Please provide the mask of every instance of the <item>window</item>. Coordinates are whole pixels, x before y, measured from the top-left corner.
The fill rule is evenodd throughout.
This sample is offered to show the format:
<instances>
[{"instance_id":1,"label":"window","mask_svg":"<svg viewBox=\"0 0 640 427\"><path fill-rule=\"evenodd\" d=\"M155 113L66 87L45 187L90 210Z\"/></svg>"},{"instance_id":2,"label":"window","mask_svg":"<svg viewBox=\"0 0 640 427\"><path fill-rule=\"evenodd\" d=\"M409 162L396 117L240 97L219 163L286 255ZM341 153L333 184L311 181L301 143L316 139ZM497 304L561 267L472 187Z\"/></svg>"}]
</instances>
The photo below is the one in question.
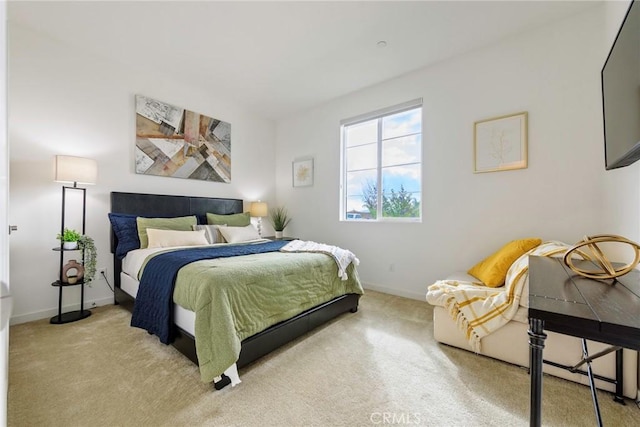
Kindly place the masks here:
<instances>
[{"instance_id":1,"label":"window","mask_svg":"<svg viewBox=\"0 0 640 427\"><path fill-rule=\"evenodd\" d=\"M421 99L341 122L341 158L342 162L341 191L341 206L340 219L348 221L419 221L421 217L421 189L422 103Z\"/></svg>"}]
</instances>

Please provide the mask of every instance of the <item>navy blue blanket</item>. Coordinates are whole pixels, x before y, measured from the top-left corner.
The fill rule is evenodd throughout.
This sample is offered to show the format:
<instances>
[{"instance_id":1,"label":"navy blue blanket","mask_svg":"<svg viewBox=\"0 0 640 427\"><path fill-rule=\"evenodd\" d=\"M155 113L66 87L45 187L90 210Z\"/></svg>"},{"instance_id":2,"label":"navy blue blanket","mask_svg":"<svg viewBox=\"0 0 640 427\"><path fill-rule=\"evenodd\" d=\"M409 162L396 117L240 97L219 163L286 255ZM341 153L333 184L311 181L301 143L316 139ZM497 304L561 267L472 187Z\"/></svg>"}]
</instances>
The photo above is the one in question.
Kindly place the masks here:
<instances>
[{"instance_id":1,"label":"navy blue blanket","mask_svg":"<svg viewBox=\"0 0 640 427\"><path fill-rule=\"evenodd\" d=\"M221 258L279 251L288 241L272 241L263 243L242 245L234 245L219 247L201 247L186 249L164 253L154 256L145 266L136 298L131 322L131 326L142 328L158 336L161 342L167 344L174 339L173 316L173 292L177 275L179 269L188 264L199 260Z\"/></svg>"}]
</instances>

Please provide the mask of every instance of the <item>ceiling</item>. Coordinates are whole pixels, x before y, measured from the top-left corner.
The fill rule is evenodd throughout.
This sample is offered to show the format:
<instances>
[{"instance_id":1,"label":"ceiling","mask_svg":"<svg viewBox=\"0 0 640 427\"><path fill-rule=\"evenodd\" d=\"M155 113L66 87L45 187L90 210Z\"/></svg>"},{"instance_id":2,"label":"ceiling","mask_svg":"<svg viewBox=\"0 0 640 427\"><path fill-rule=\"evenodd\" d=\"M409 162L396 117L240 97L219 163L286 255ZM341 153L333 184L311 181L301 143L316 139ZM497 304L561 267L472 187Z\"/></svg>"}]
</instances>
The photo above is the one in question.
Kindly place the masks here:
<instances>
[{"instance_id":1,"label":"ceiling","mask_svg":"<svg viewBox=\"0 0 640 427\"><path fill-rule=\"evenodd\" d=\"M238 104L264 117L277 120L347 94L492 43L504 38L580 12L599 3L592 1L503 1L495 2L473 1L397 1L375 2L356 1L238 2L203 1L199 2L165 1L115 2L111 1L35 2L10 1L8 6L9 32L14 22L25 26L46 36L122 63L132 64L186 81ZM386 41L386 48L377 46L380 40Z\"/></svg>"}]
</instances>

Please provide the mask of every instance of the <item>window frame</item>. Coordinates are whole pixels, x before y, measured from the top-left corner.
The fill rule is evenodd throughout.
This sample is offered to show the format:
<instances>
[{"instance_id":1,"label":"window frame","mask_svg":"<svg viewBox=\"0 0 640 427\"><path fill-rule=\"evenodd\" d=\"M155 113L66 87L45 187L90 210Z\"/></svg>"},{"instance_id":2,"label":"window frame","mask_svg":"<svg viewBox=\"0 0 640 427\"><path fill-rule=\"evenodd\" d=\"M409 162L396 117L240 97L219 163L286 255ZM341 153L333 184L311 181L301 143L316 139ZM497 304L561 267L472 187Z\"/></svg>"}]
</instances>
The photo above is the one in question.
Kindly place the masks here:
<instances>
[{"instance_id":1,"label":"window frame","mask_svg":"<svg viewBox=\"0 0 640 427\"><path fill-rule=\"evenodd\" d=\"M361 222L374 223L378 222L391 223L399 222L404 223L421 223L423 215L423 185L422 181L423 173L423 126L424 118L422 97L407 102L346 119L340 121L340 187L339 220L346 222ZM382 194L384 189L382 187L382 175L383 171L382 160L383 141L382 134L382 118L418 108L421 110L420 132L419 161L420 174L419 191L414 193L418 193L420 202L418 217L383 217L383 211ZM375 219L355 218L347 218L347 160L346 129L351 126L378 119L376 144L377 154L376 170L377 208L377 214Z\"/></svg>"}]
</instances>

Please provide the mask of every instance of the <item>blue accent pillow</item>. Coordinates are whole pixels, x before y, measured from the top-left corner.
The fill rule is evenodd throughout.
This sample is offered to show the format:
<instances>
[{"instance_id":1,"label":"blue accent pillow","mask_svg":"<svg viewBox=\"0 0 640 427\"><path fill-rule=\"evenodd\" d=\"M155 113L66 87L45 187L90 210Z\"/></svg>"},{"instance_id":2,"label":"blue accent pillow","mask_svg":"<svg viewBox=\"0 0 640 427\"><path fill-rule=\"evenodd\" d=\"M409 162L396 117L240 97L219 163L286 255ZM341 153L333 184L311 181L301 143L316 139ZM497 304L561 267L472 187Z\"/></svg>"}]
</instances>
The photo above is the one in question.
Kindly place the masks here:
<instances>
[{"instance_id":1,"label":"blue accent pillow","mask_svg":"<svg viewBox=\"0 0 640 427\"><path fill-rule=\"evenodd\" d=\"M109 213L108 216L115 234L118 240L115 254L117 258L122 259L129 251L140 248L140 242L138 234L137 223L136 219L138 215L128 214Z\"/></svg>"}]
</instances>

